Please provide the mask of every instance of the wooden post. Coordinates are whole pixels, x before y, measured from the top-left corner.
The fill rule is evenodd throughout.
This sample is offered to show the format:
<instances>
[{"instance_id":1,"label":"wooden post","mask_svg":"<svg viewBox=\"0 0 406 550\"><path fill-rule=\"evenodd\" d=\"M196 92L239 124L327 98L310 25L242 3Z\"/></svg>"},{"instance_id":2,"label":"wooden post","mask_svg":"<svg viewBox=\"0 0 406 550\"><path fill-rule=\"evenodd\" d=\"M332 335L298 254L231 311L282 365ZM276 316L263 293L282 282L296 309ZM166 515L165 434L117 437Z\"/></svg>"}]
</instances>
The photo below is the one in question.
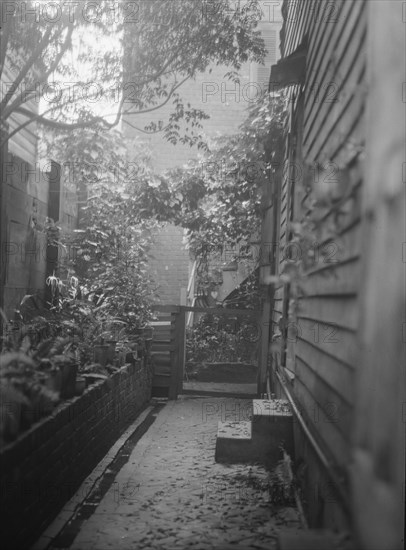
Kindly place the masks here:
<instances>
[{"instance_id":1,"label":"wooden post","mask_svg":"<svg viewBox=\"0 0 406 550\"><path fill-rule=\"evenodd\" d=\"M363 292L360 305L361 319L359 332L360 342L357 378L356 420L351 478L354 522L359 539L359 547L370 550L399 550L404 547L404 490L405 438L405 266L405 182L401 180L405 159L405 104L403 99L405 74L405 25L402 19L402 2L390 1L371 1L367 3L368 17L368 89L366 131L367 157L363 194L364 245L363 249Z\"/></svg>"},{"instance_id":2,"label":"wooden post","mask_svg":"<svg viewBox=\"0 0 406 550\"><path fill-rule=\"evenodd\" d=\"M262 311L261 322L258 345L259 345L258 371L257 382L257 392L258 396L266 392L268 356L269 338L271 310L271 298L268 294L262 304Z\"/></svg>"},{"instance_id":3,"label":"wooden post","mask_svg":"<svg viewBox=\"0 0 406 550\"><path fill-rule=\"evenodd\" d=\"M6 282L8 257L7 228L7 192L6 169L6 165L8 153L8 141L0 149L0 308L4 309L4 287ZM2 123L0 130L0 143L4 140L8 133L8 124ZM3 319L0 315L0 335L3 335Z\"/></svg>"},{"instance_id":4,"label":"wooden post","mask_svg":"<svg viewBox=\"0 0 406 550\"><path fill-rule=\"evenodd\" d=\"M178 315L179 329L179 354L177 374L177 396L182 392L183 384L183 380L185 368L186 348L186 336L185 332L186 322L186 312L184 307L181 307Z\"/></svg>"},{"instance_id":5,"label":"wooden post","mask_svg":"<svg viewBox=\"0 0 406 550\"><path fill-rule=\"evenodd\" d=\"M171 339L170 362L170 379L169 384L168 397L170 400L174 400L177 398L178 376L178 367L180 358L179 349L179 344L180 324L179 320L180 316L179 309L178 307L178 311L172 311L171 318Z\"/></svg>"},{"instance_id":6,"label":"wooden post","mask_svg":"<svg viewBox=\"0 0 406 550\"><path fill-rule=\"evenodd\" d=\"M56 223L60 220L60 206L61 184L61 166L54 161L51 161L51 169L47 174L49 183L48 202L48 217ZM45 279L54 274L58 275L59 260L58 245L53 243L47 242L46 255L46 270ZM55 306L54 299L51 292L50 286L45 285L45 281L44 280L45 295L46 303ZM59 232L55 230L54 238L58 238Z\"/></svg>"}]
</instances>

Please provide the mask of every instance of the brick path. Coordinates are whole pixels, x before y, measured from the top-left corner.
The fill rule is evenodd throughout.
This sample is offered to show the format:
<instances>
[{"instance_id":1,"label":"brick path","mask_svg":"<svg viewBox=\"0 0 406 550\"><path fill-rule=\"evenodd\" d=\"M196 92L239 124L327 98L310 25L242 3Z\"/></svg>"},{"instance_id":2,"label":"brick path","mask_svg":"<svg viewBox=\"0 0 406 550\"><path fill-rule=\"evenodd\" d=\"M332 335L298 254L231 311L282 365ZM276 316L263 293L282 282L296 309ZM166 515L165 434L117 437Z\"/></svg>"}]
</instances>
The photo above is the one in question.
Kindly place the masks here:
<instances>
[{"instance_id":1,"label":"brick path","mask_svg":"<svg viewBox=\"0 0 406 550\"><path fill-rule=\"evenodd\" d=\"M214 456L216 433L218 420L247 420L251 410L251 401L215 397L184 397L176 401L169 402L159 413L155 421L133 449L126 464L120 470L111 486L88 519L82 525L80 531L69 548L76 550L192 549L197 550L234 548L275 549L277 530L282 527L300 528L296 510L288 507L277 508L269 502L269 489L266 472L259 466L234 465L230 466L214 463Z\"/></svg>"}]
</instances>

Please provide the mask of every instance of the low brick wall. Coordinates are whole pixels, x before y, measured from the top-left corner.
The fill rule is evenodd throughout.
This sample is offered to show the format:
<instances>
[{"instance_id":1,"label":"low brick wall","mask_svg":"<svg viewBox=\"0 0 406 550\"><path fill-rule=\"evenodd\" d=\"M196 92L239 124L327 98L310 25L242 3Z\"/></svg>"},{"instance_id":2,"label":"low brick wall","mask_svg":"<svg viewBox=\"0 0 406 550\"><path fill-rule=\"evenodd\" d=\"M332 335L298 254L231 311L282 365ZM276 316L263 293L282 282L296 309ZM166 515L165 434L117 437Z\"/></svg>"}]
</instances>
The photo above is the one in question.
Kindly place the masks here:
<instances>
[{"instance_id":1,"label":"low brick wall","mask_svg":"<svg viewBox=\"0 0 406 550\"><path fill-rule=\"evenodd\" d=\"M29 547L56 516L61 507L67 502L117 439L135 418L140 410L150 399L152 378L149 366L143 360L122 368L109 379L101 381L90 387L80 396L63 403L53 413L36 424L12 443L3 448L0 453L1 513L2 526L0 539L4 548L22 550Z\"/></svg>"}]
</instances>

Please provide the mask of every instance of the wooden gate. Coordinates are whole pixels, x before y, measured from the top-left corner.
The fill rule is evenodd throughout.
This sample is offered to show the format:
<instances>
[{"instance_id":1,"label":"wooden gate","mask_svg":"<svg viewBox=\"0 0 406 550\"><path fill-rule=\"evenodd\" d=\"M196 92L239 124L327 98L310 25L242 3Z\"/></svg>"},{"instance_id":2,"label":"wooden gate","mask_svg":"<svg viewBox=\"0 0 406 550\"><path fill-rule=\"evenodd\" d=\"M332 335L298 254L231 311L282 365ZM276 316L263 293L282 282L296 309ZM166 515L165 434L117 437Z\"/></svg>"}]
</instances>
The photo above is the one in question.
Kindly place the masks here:
<instances>
[{"instance_id":1,"label":"wooden gate","mask_svg":"<svg viewBox=\"0 0 406 550\"><path fill-rule=\"evenodd\" d=\"M186 313L208 313L214 315L220 315L242 317L252 319L258 322L260 312L252 310L198 307L170 305L155 305L153 309L158 313L158 320L152 323L153 329L153 337L151 350L153 366L153 372L152 395L158 397L167 397L174 400L182 391L183 380L185 367L186 323Z\"/></svg>"},{"instance_id":2,"label":"wooden gate","mask_svg":"<svg viewBox=\"0 0 406 550\"><path fill-rule=\"evenodd\" d=\"M182 382L184 366L185 344L185 313L181 306L173 305L156 305L154 308L158 315L158 320L152 323L153 329L153 336L151 349L153 368L152 395L158 397L167 397L170 399L176 399L182 388Z\"/></svg>"}]
</instances>

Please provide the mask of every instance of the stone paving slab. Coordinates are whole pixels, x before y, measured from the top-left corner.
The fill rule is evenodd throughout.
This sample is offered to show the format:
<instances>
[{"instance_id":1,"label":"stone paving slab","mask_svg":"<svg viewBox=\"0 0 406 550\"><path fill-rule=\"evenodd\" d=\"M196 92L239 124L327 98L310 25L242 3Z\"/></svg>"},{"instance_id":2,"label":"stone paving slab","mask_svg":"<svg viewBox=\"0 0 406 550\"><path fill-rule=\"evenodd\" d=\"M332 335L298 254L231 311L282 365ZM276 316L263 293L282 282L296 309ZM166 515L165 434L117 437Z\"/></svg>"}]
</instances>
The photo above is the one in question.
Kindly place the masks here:
<instances>
[{"instance_id":1,"label":"stone paving slab","mask_svg":"<svg viewBox=\"0 0 406 550\"><path fill-rule=\"evenodd\" d=\"M188 381L183 381L183 392L194 392L217 393L221 394L222 396L226 394L240 395L246 397L250 396L255 397L257 393L257 383L246 383L212 382L207 382L190 380Z\"/></svg>"},{"instance_id":2,"label":"stone paving slab","mask_svg":"<svg viewBox=\"0 0 406 550\"><path fill-rule=\"evenodd\" d=\"M114 482L92 513L82 525L80 531L69 548L73 550L106 550L183 549L202 550L234 548L241 549L276 549L277 534L281 528L301 528L297 510L290 507L276 507L270 502L269 473L259 466L217 464L214 460L217 427L219 421L233 421L230 417L234 410L236 422L241 420L241 412L250 409L246 401L227 398L184 397L176 401L169 402L159 413L155 421L134 447L127 462L116 475Z\"/></svg>"}]
</instances>

